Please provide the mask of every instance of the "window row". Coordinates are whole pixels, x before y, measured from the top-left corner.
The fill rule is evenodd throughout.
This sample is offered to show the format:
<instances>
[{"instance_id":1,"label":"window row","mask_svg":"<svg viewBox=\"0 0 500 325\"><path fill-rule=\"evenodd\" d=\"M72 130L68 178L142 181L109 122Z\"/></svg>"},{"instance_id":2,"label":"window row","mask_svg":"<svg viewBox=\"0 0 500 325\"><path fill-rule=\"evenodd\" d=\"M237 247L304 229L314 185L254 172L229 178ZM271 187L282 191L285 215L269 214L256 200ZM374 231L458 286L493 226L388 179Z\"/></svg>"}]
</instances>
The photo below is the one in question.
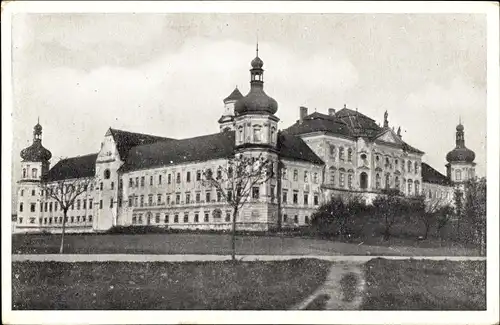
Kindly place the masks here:
<instances>
[{"instance_id":1,"label":"window row","mask_svg":"<svg viewBox=\"0 0 500 325\"><path fill-rule=\"evenodd\" d=\"M29 176L29 167L27 168L23 168L22 174L22 178L28 178ZM36 168L32 168L31 171L31 178L37 178L38 176L38 169Z\"/></svg>"},{"instance_id":2,"label":"window row","mask_svg":"<svg viewBox=\"0 0 500 325\"><path fill-rule=\"evenodd\" d=\"M346 171L344 168L339 168L337 171L337 168L333 166L329 168L329 184L330 184L337 187L344 188L346 187L346 177L347 179L347 188L353 188L354 170L350 169ZM338 179L338 183L337 185L337 181Z\"/></svg>"},{"instance_id":3,"label":"window row","mask_svg":"<svg viewBox=\"0 0 500 325\"><path fill-rule=\"evenodd\" d=\"M292 222L292 219L294 224L299 224L299 217L298 215L294 215L293 219L290 218L289 219L287 214L284 214L282 219L284 224ZM310 220L309 216L306 215L304 218L304 223L306 224L310 224Z\"/></svg>"},{"instance_id":4,"label":"window row","mask_svg":"<svg viewBox=\"0 0 500 325\"><path fill-rule=\"evenodd\" d=\"M141 214L132 214L132 225L140 225L145 224L147 225L156 224L185 223L189 223L191 222L198 223L202 222L207 223L211 221L216 221L221 222L223 219L226 223L231 221L231 212L227 211L223 217L219 210L215 210L211 213L207 211L202 214L198 212L193 213L192 216L187 212L183 213L168 214L156 213L153 218L153 213Z\"/></svg>"},{"instance_id":5,"label":"window row","mask_svg":"<svg viewBox=\"0 0 500 325\"><path fill-rule=\"evenodd\" d=\"M331 144L329 146L329 154L331 158L332 161L336 161L336 160L338 156L339 161L346 161L346 157L347 158L347 162L353 162L353 149L351 148L347 148L347 151L344 147L340 146L337 148L335 145Z\"/></svg>"},{"instance_id":6,"label":"window row","mask_svg":"<svg viewBox=\"0 0 500 325\"><path fill-rule=\"evenodd\" d=\"M88 223L86 222L92 223L93 219L92 215L89 215L88 218L85 216L76 216L66 217L66 223L74 224L75 223ZM42 217L38 218L38 224L42 225L43 224L63 224L63 217L49 217L41 218ZM29 224L34 224L36 223L36 219L35 217L31 217L27 220L29 220ZM18 223L22 224L24 218L20 217L18 219Z\"/></svg>"},{"instance_id":7,"label":"window row","mask_svg":"<svg viewBox=\"0 0 500 325\"><path fill-rule=\"evenodd\" d=\"M420 172L420 163L417 161L413 162L409 160L405 162L405 160L401 160L401 170L405 172L405 170L410 173L413 172L417 174ZM400 170L399 158L395 158L385 157L384 167L390 169ZM375 160L378 166L379 165L381 161L381 156L376 154L375 159Z\"/></svg>"},{"instance_id":8,"label":"window row","mask_svg":"<svg viewBox=\"0 0 500 325\"><path fill-rule=\"evenodd\" d=\"M451 194L450 192L442 191L437 191L437 190L433 192L429 189L428 192L428 197L429 199L436 198L444 198L449 199L451 198Z\"/></svg>"},{"instance_id":9,"label":"window row","mask_svg":"<svg viewBox=\"0 0 500 325\"><path fill-rule=\"evenodd\" d=\"M319 178L320 174L316 172L312 173L305 171L303 173L303 180L306 184L310 182L310 175L312 174L312 182L316 184L320 183L319 182ZM293 181L299 181L299 172L297 169L293 169ZM287 168L282 168L282 178L285 180L289 179L288 178L288 172Z\"/></svg>"},{"instance_id":10,"label":"window row","mask_svg":"<svg viewBox=\"0 0 500 325\"><path fill-rule=\"evenodd\" d=\"M309 193L304 193L302 197L302 199L301 203L304 205L311 205L311 204L315 206L319 205L319 195L315 193L312 197L312 203L310 199L311 197ZM292 200L291 203L295 204L299 204L299 191L295 190L291 192L292 196ZM287 189L283 189L282 194L282 202L284 203L288 203L289 201L289 192Z\"/></svg>"}]
</instances>

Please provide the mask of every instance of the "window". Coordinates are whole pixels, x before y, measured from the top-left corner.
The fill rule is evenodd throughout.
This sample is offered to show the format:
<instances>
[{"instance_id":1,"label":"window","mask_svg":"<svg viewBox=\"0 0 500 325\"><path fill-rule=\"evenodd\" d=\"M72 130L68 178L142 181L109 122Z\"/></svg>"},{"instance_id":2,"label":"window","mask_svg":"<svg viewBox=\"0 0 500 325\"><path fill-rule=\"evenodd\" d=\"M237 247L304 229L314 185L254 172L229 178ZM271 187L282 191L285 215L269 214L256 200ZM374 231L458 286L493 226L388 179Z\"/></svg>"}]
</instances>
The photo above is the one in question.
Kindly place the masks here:
<instances>
[{"instance_id":1,"label":"window","mask_svg":"<svg viewBox=\"0 0 500 325\"><path fill-rule=\"evenodd\" d=\"M207 169L206 172L206 178L207 180L211 180L212 178L212 171L211 169Z\"/></svg>"},{"instance_id":2,"label":"window","mask_svg":"<svg viewBox=\"0 0 500 325\"><path fill-rule=\"evenodd\" d=\"M196 181L200 181L201 179L201 172L202 171L198 170L196 172Z\"/></svg>"},{"instance_id":3,"label":"window","mask_svg":"<svg viewBox=\"0 0 500 325\"><path fill-rule=\"evenodd\" d=\"M49 211L52 212L53 208L53 204L51 201L49 204Z\"/></svg>"},{"instance_id":4,"label":"window","mask_svg":"<svg viewBox=\"0 0 500 325\"><path fill-rule=\"evenodd\" d=\"M287 214L284 214L283 217L283 222L286 223L288 219Z\"/></svg>"},{"instance_id":5,"label":"window","mask_svg":"<svg viewBox=\"0 0 500 325\"><path fill-rule=\"evenodd\" d=\"M329 153L332 158L335 158L336 153L336 149L334 145L330 144L329 147Z\"/></svg>"},{"instance_id":6,"label":"window","mask_svg":"<svg viewBox=\"0 0 500 325\"><path fill-rule=\"evenodd\" d=\"M77 221L79 224L80 220L80 216L77 216ZM53 218L49 218L49 223L51 223L51 219Z\"/></svg>"},{"instance_id":7,"label":"window","mask_svg":"<svg viewBox=\"0 0 500 325\"><path fill-rule=\"evenodd\" d=\"M385 167L389 167L390 166L390 162L389 158L386 157L385 166Z\"/></svg>"},{"instance_id":8,"label":"window","mask_svg":"<svg viewBox=\"0 0 500 325\"><path fill-rule=\"evenodd\" d=\"M204 222L209 222L209 214L207 211L204 216Z\"/></svg>"},{"instance_id":9,"label":"window","mask_svg":"<svg viewBox=\"0 0 500 325\"><path fill-rule=\"evenodd\" d=\"M176 182L177 184L181 183L181 174L178 172L176 175Z\"/></svg>"},{"instance_id":10,"label":"window","mask_svg":"<svg viewBox=\"0 0 500 325\"><path fill-rule=\"evenodd\" d=\"M310 223L309 217L306 215L305 218L305 223L308 224Z\"/></svg>"},{"instance_id":11,"label":"window","mask_svg":"<svg viewBox=\"0 0 500 325\"><path fill-rule=\"evenodd\" d=\"M286 180L287 178L287 170L284 166L282 169L282 179Z\"/></svg>"},{"instance_id":12,"label":"window","mask_svg":"<svg viewBox=\"0 0 500 325\"><path fill-rule=\"evenodd\" d=\"M310 181L308 179L308 172L306 171L304 171L304 182L308 183L306 182Z\"/></svg>"},{"instance_id":13,"label":"window","mask_svg":"<svg viewBox=\"0 0 500 325\"><path fill-rule=\"evenodd\" d=\"M412 193L412 184L413 186L412 182L413 184L412 180L408 180L408 194L411 195Z\"/></svg>"},{"instance_id":14,"label":"window","mask_svg":"<svg viewBox=\"0 0 500 325\"><path fill-rule=\"evenodd\" d=\"M188 214L186 214L188 213L184 214L184 218L183 221L184 223L188 223L189 221Z\"/></svg>"},{"instance_id":15,"label":"window","mask_svg":"<svg viewBox=\"0 0 500 325\"><path fill-rule=\"evenodd\" d=\"M274 202L275 200L275 187L276 186L272 185L271 184L270 189L271 202Z\"/></svg>"},{"instance_id":16,"label":"window","mask_svg":"<svg viewBox=\"0 0 500 325\"><path fill-rule=\"evenodd\" d=\"M153 186L154 181L153 180L153 176L150 176L150 186Z\"/></svg>"},{"instance_id":17,"label":"window","mask_svg":"<svg viewBox=\"0 0 500 325\"><path fill-rule=\"evenodd\" d=\"M79 198L77 201L77 206L76 204L77 208L75 209L80 210L81 202Z\"/></svg>"},{"instance_id":18,"label":"window","mask_svg":"<svg viewBox=\"0 0 500 325\"><path fill-rule=\"evenodd\" d=\"M221 202L222 198L222 193L219 191L218 190L216 196L217 194L217 202Z\"/></svg>"},{"instance_id":19,"label":"window","mask_svg":"<svg viewBox=\"0 0 500 325\"><path fill-rule=\"evenodd\" d=\"M194 222L197 223L199 222L199 213L195 213L194 218Z\"/></svg>"},{"instance_id":20,"label":"window","mask_svg":"<svg viewBox=\"0 0 500 325\"><path fill-rule=\"evenodd\" d=\"M414 167L415 173L419 174L417 173L419 173L419 169L418 162L415 162Z\"/></svg>"},{"instance_id":21,"label":"window","mask_svg":"<svg viewBox=\"0 0 500 325\"><path fill-rule=\"evenodd\" d=\"M294 218L294 223L297 224L299 223L299 220L298 215L295 215Z\"/></svg>"},{"instance_id":22,"label":"window","mask_svg":"<svg viewBox=\"0 0 500 325\"><path fill-rule=\"evenodd\" d=\"M157 194L157 203L159 206L162 202L162 194Z\"/></svg>"},{"instance_id":23,"label":"window","mask_svg":"<svg viewBox=\"0 0 500 325\"><path fill-rule=\"evenodd\" d=\"M348 150L348 162L352 162L352 150L350 147Z\"/></svg>"},{"instance_id":24,"label":"window","mask_svg":"<svg viewBox=\"0 0 500 325\"><path fill-rule=\"evenodd\" d=\"M45 217L44 220L44 224L47 224L48 219Z\"/></svg>"},{"instance_id":25,"label":"window","mask_svg":"<svg viewBox=\"0 0 500 325\"><path fill-rule=\"evenodd\" d=\"M33 191L31 192L32 196L35 196L35 190L31 190Z\"/></svg>"},{"instance_id":26,"label":"window","mask_svg":"<svg viewBox=\"0 0 500 325\"><path fill-rule=\"evenodd\" d=\"M144 187L145 185L145 177L143 176L141 176L141 184L140 182L141 187Z\"/></svg>"},{"instance_id":27,"label":"window","mask_svg":"<svg viewBox=\"0 0 500 325\"><path fill-rule=\"evenodd\" d=\"M23 169L23 174L22 172L23 178L25 178L27 177L27 174L26 169Z\"/></svg>"},{"instance_id":28,"label":"window","mask_svg":"<svg viewBox=\"0 0 500 325\"><path fill-rule=\"evenodd\" d=\"M428 192L428 198L431 199L432 198L432 194L430 189Z\"/></svg>"},{"instance_id":29,"label":"window","mask_svg":"<svg viewBox=\"0 0 500 325\"><path fill-rule=\"evenodd\" d=\"M23 212L23 203L20 203L19 207L19 211L22 212Z\"/></svg>"},{"instance_id":30,"label":"window","mask_svg":"<svg viewBox=\"0 0 500 325\"><path fill-rule=\"evenodd\" d=\"M58 211L58 202L54 202L54 211Z\"/></svg>"},{"instance_id":31,"label":"window","mask_svg":"<svg viewBox=\"0 0 500 325\"><path fill-rule=\"evenodd\" d=\"M128 207L132 207L133 205L133 198L132 196L128 196Z\"/></svg>"},{"instance_id":32,"label":"window","mask_svg":"<svg viewBox=\"0 0 500 325\"><path fill-rule=\"evenodd\" d=\"M228 177L229 179L233 178L233 169L232 167L228 167Z\"/></svg>"},{"instance_id":33,"label":"window","mask_svg":"<svg viewBox=\"0 0 500 325\"><path fill-rule=\"evenodd\" d=\"M186 182L190 182L191 180L191 174L189 170L186 174Z\"/></svg>"},{"instance_id":34,"label":"window","mask_svg":"<svg viewBox=\"0 0 500 325\"><path fill-rule=\"evenodd\" d=\"M176 204L180 204L180 193L177 193L176 196L175 202Z\"/></svg>"},{"instance_id":35,"label":"window","mask_svg":"<svg viewBox=\"0 0 500 325\"><path fill-rule=\"evenodd\" d=\"M151 206L153 205L153 196L154 195L150 194L148 196L148 205Z\"/></svg>"},{"instance_id":36,"label":"window","mask_svg":"<svg viewBox=\"0 0 500 325\"><path fill-rule=\"evenodd\" d=\"M238 135L239 139L239 142L243 142L244 140L243 131L243 127L240 126L238 129L239 131Z\"/></svg>"},{"instance_id":37,"label":"window","mask_svg":"<svg viewBox=\"0 0 500 325\"><path fill-rule=\"evenodd\" d=\"M87 207L87 200L84 199L83 202L83 209L85 210Z\"/></svg>"},{"instance_id":38,"label":"window","mask_svg":"<svg viewBox=\"0 0 500 325\"><path fill-rule=\"evenodd\" d=\"M158 178L158 185L161 185L162 183L162 175L159 175Z\"/></svg>"},{"instance_id":39,"label":"window","mask_svg":"<svg viewBox=\"0 0 500 325\"><path fill-rule=\"evenodd\" d=\"M294 191L293 196L293 202L294 204L298 204L298 191Z\"/></svg>"},{"instance_id":40,"label":"window","mask_svg":"<svg viewBox=\"0 0 500 325\"><path fill-rule=\"evenodd\" d=\"M253 187L252 190L252 198L254 199L258 199L259 197L259 187Z\"/></svg>"},{"instance_id":41,"label":"window","mask_svg":"<svg viewBox=\"0 0 500 325\"><path fill-rule=\"evenodd\" d=\"M343 188L344 186L345 188L345 173L343 171L339 171L339 186Z\"/></svg>"},{"instance_id":42,"label":"window","mask_svg":"<svg viewBox=\"0 0 500 325\"><path fill-rule=\"evenodd\" d=\"M344 149L345 148L341 147L339 149L339 159L340 161L344 161L345 157L344 159Z\"/></svg>"},{"instance_id":43,"label":"window","mask_svg":"<svg viewBox=\"0 0 500 325\"><path fill-rule=\"evenodd\" d=\"M222 170L219 168L217 171L217 179L221 179L222 177Z\"/></svg>"},{"instance_id":44,"label":"window","mask_svg":"<svg viewBox=\"0 0 500 325\"><path fill-rule=\"evenodd\" d=\"M137 222L137 217L134 215L133 214L132 220L132 224L136 224Z\"/></svg>"},{"instance_id":45,"label":"window","mask_svg":"<svg viewBox=\"0 0 500 325\"><path fill-rule=\"evenodd\" d=\"M318 173L314 173L313 176L313 183L317 184L318 182Z\"/></svg>"},{"instance_id":46,"label":"window","mask_svg":"<svg viewBox=\"0 0 500 325\"><path fill-rule=\"evenodd\" d=\"M23 196L24 194L24 190L21 190L20 192L20 196Z\"/></svg>"},{"instance_id":47,"label":"window","mask_svg":"<svg viewBox=\"0 0 500 325\"><path fill-rule=\"evenodd\" d=\"M295 169L294 172L293 181L298 181L298 170Z\"/></svg>"},{"instance_id":48,"label":"window","mask_svg":"<svg viewBox=\"0 0 500 325\"><path fill-rule=\"evenodd\" d=\"M74 216L71 216L70 219L71 221L69 222L74 223L75 221L75 220Z\"/></svg>"},{"instance_id":49,"label":"window","mask_svg":"<svg viewBox=\"0 0 500 325\"><path fill-rule=\"evenodd\" d=\"M200 192L196 193L196 198L195 196L196 203L199 203L200 201L200 193L198 193Z\"/></svg>"},{"instance_id":50,"label":"window","mask_svg":"<svg viewBox=\"0 0 500 325\"><path fill-rule=\"evenodd\" d=\"M48 202L45 202L44 207L45 212L49 211L48 210Z\"/></svg>"},{"instance_id":51,"label":"window","mask_svg":"<svg viewBox=\"0 0 500 325\"><path fill-rule=\"evenodd\" d=\"M380 189L381 185L380 182L381 184L381 178L379 174L376 174L376 189Z\"/></svg>"},{"instance_id":52,"label":"window","mask_svg":"<svg viewBox=\"0 0 500 325\"><path fill-rule=\"evenodd\" d=\"M459 170L457 169L455 173L456 173L456 181L461 181L461 170Z\"/></svg>"},{"instance_id":53,"label":"window","mask_svg":"<svg viewBox=\"0 0 500 325\"><path fill-rule=\"evenodd\" d=\"M110 171L111 170L107 169L105 170L104 171L104 179L109 179L110 177Z\"/></svg>"},{"instance_id":54,"label":"window","mask_svg":"<svg viewBox=\"0 0 500 325\"><path fill-rule=\"evenodd\" d=\"M144 195L141 195L140 198L140 207L143 207L144 205Z\"/></svg>"},{"instance_id":55,"label":"window","mask_svg":"<svg viewBox=\"0 0 500 325\"><path fill-rule=\"evenodd\" d=\"M399 190L400 188L400 180L398 176L396 176L395 179L395 188Z\"/></svg>"},{"instance_id":56,"label":"window","mask_svg":"<svg viewBox=\"0 0 500 325\"><path fill-rule=\"evenodd\" d=\"M353 186L353 175L354 174L350 173L348 175L348 188L352 188Z\"/></svg>"},{"instance_id":57,"label":"window","mask_svg":"<svg viewBox=\"0 0 500 325\"><path fill-rule=\"evenodd\" d=\"M160 213L156 213L155 218L155 223L158 224L160 223Z\"/></svg>"},{"instance_id":58,"label":"window","mask_svg":"<svg viewBox=\"0 0 500 325\"><path fill-rule=\"evenodd\" d=\"M225 222L226 220L226 222L230 222L231 220L231 214L230 212L226 212Z\"/></svg>"},{"instance_id":59,"label":"window","mask_svg":"<svg viewBox=\"0 0 500 325\"><path fill-rule=\"evenodd\" d=\"M167 213L164 218L164 223L168 224L169 222L169 216Z\"/></svg>"},{"instance_id":60,"label":"window","mask_svg":"<svg viewBox=\"0 0 500 325\"><path fill-rule=\"evenodd\" d=\"M142 218L142 214L139 214L138 217L138 223L141 224L143 223Z\"/></svg>"},{"instance_id":61,"label":"window","mask_svg":"<svg viewBox=\"0 0 500 325\"><path fill-rule=\"evenodd\" d=\"M330 184L335 185L335 178L336 172L336 168L332 166L332 167L329 168L330 182Z\"/></svg>"},{"instance_id":62,"label":"window","mask_svg":"<svg viewBox=\"0 0 500 325\"><path fill-rule=\"evenodd\" d=\"M122 207L122 199L120 196L118 199L118 207Z\"/></svg>"},{"instance_id":63,"label":"window","mask_svg":"<svg viewBox=\"0 0 500 325\"><path fill-rule=\"evenodd\" d=\"M86 222L86 216L82 216L82 222Z\"/></svg>"},{"instance_id":64,"label":"window","mask_svg":"<svg viewBox=\"0 0 500 325\"><path fill-rule=\"evenodd\" d=\"M228 202L232 202L232 192L233 191L229 190L227 192L227 200Z\"/></svg>"},{"instance_id":65,"label":"window","mask_svg":"<svg viewBox=\"0 0 500 325\"><path fill-rule=\"evenodd\" d=\"M92 209L93 207L93 199L89 199L89 208Z\"/></svg>"},{"instance_id":66,"label":"window","mask_svg":"<svg viewBox=\"0 0 500 325\"><path fill-rule=\"evenodd\" d=\"M169 205L171 201L170 199L170 195L167 195L166 198L166 204Z\"/></svg>"},{"instance_id":67,"label":"window","mask_svg":"<svg viewBox=\"0 0 500 325\"><path fill-rule=\"evenodd\" d=\"M408 172L411 172L412 170L412 164L410 160L409 162L408 160L407 165Z\"/></svg>"},{"instance_id":68,"label":"window","mask_svg":"<svg viewBox=\"0 0 500 325\"><path fill-rule=\"evenodd\" d=\"M210 196L210 192L206 192L206 201L207 203L210 202L211 197Z\"/></svg>"},{"instance_id":69,"label":"window","mask_svg":"<svg viewBox=\"0 0 500 325\"><path fill-rule=\"evenodd\" d=\"M37 170L38 169L34 168L32 170L32 178L37 178Z\"/></svg>"},{"instance_id":70,"label":"window","mask_svg":"<svg viewBox=\"0 0 500 325\"><path fill-rule=\"evenodd\" d=\"M185 194L186 198L186 204L189 204L190 202L190 193L187 193Z\"/></svg>"},{"instance_id":71,"label":"window","mask_svg":"<svg viewBox=\"0 0 500 325\"><path fill-rule=\"evenodd\" d=\"M287 194L288 194L287 190L283 190L282 197L282 201L283 203L287 203Z\"/></svg>"},{"instance_id":72,"label":"window","mask_svg":"<svg viewBox=\"0 0 500 325\"><path fill-rule=\"evenodd\" d=\"M308 194L304 194L304 198L303 196L304 200L304 205L307 205L308 203Z\"/></svg>"},{"instance_id":73,"label":"window","mask_svg":"<svg viewBox=\"0 0 500 325\"><path fill-rule=\"evenodd\" d=\"M44 203L40 202L40 207L39 205L40 209L40 212L43 212L43 204Z\"/></svg>"},{"instance_id":74,"label":"window","mask_svg":"<svg viewBox=\"0 0 500 325\"><path fill-rule=\"evenodd\" d=\"M318 195L314 195L314 205L319 205L319 196Z\"/></svg>"},{"instance_id":75,"label":"window","mask_svg":"<svg viewBox=\"0 0 500 325\"><path fill-rule=\"evenodd\" d=\"M139 177L135 177L135 187L139 187Z\"/></svg>"},{"instance_id":76,"label":"window","mask_svg":"<svg viewBox=\"0 0 500 325\"><path fill-rule=\"evenodd\" d=\"M415 194L418 195L420 191L420 185L419 181L415 181Z\"/></svg>"},{"instance_id":77,"label":"window","mask_svg":"<svg viewBox=\"0 0 500 325\"><path fill-rule=\"evenodd\" d=\"M99 203L99 208L102 209L103 207L103 202L101 199Z\"/></svg>"},{"instance_id":78,"label":"window","mask_svg":"<svg viewBox=\"0 0 500 325\"><path fill-rule=\"evenodd\" d=\"M123 179L120 179L119 182L119 187L117 188L122 189L123 187Z\"/></svg>"},{"instance_id":79,"label":"window","mask_svg":"<svg viewBox=\"0 0 500 325\"><path fill-rule=\"evenodd\" d=\"M261 142L261 127L259 126L254 126L253 131L253 141L256 142Z\"/></svg>"},{"instance_id":80,"label":"window","mask_svg":"<svg viewBox=\"0 0 500 325\"><path fill-rule=\"evenodd\" d=\"M167 183L170 184L171 184L171 174L168 174L167 177Z\"/></svg>"}]
</instances>

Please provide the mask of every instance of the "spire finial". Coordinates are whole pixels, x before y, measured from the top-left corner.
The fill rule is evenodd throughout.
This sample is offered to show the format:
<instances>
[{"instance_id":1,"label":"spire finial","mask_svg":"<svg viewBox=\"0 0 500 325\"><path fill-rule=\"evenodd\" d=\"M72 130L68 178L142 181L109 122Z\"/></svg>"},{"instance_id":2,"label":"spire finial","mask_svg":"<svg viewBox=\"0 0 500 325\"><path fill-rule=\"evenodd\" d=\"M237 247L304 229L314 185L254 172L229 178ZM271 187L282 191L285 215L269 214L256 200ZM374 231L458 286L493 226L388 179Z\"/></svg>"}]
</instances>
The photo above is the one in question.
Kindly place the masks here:
<instances>
[{"instance_id":1,"label":"spire finial","mask_svg":"<svg viewBox=\"0 0 500 325\"><path fill-rule=\"evenodd\" d=\"M344 110L346 108L346 104L344 104Z\"/></svg>"},{"instance_id":2,"label":"spire finial","mask_svg":"<svg viewBox=\"0 0 500 325\"><path fill-rule=\"evenodd\" d=\"M258 40L257 38L256 49L256 57L258 57L258 51L259 53L258 44Z\"/></svg>"},{"instance_id":3,"label":"spire finial","mask_svg":"<svg viewBox=\"0 0 500 325\"><path fill-rule=\"evenodd\" d=\"M459 124L463 124L461 122L461 115L459 115Z\"/></svg>"},{"instance_id":4,"label":"spire finial","mask_svg":"<svg viewBox=\"0 0 500 325\"><path fill-rule=\"evenodd\" d=\"M39 115L37 119L37 124L39 124Z\"/></svg>"}]
</instances>

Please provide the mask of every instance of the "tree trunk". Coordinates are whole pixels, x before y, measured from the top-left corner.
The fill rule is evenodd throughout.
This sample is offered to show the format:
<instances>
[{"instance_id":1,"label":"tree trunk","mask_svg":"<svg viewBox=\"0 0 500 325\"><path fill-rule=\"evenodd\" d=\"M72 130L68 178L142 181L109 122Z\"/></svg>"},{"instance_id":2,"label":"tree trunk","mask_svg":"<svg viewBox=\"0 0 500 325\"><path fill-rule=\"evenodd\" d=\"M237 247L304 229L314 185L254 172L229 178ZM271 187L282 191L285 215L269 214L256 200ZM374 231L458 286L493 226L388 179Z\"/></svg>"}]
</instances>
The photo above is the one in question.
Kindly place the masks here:
<instances>
[{"instance_id":1,"label":"tree trunk","mask_svg":"<svg viewBox=\"0 0 500 325\"><path fill-rule=\"evenodd\" d=\"M63 212L63 223L62 232L60 248L59 253L62 254L63 254L64 249L64 245L65 229L67 216L67 212L65 209Z\"/></svg>"},{"instance_id":2,"label":"tree trunk","mask_svg":"<svg viewBox=\"0 0 500 325\"><path fill-rule=\"evenodd\" d=\"M236 249L236 221L238 210L238 209L236 206L233 210L232 230L231 243L231 260L234 261L235 261Z\"/></svg>"},{"instance_id":3,"label":"tree trunk","mask_svg":"<svg viewBox=\"0 0 500 325\"><path fill-rule=\"evenodd\" d=\"M423 238L425 241L428 237L429 230L430 228L430 224L426 224L425 227L425 233L423 237Z\"/></svg>"}]
</instances>

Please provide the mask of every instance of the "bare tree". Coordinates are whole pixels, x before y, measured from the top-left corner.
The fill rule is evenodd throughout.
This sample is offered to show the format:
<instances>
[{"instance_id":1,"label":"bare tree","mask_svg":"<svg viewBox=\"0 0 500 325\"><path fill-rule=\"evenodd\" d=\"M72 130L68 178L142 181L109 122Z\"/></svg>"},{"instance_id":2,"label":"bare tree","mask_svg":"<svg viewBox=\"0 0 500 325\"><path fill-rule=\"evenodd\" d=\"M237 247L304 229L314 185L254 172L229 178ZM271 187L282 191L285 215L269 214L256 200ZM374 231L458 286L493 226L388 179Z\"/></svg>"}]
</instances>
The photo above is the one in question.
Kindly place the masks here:
<instances>
[{"instance_id":1,"label":"bare tree","mask_svg":"<svg viewBox=\"0 0 500 325\"><path fill-rule=\"evenodd\" d=\"M486 201L487 186L485 177L480 179L472 179L466 182L465 187L464 213L468 226L472 228L476 243L479 245L480 252L481 256L485 254L486 244L486 212L487 208Z\"/></svg>"},{"instance_id":2,"label":"bare tree","mask_svg":"<svg viewBox=\"0 0 500 325\"><path fill-rule=\"evenodd\" d=\"M67 212L74 203L77 198L82 194L87 191L92 179L90 178L81 178L79 179L68 179L51 182L47 182L40 185L46 196L48 198L54 199L60 207L63 213L62 233L59 253L62 254L64 250L64 240L67 217Z\"/></svg>"},{"instance_id":3,"label":"bare tree","mask_svg":"<svg viewBox=\"0 0 500 325\"><path fill-rule=\"evenodd\" d=\"M439 228L438 232L449 221L449 214L447 219L441 219L442 209L446 205L445 201L447 201L442 197L436 197L434 198L430 198L427 200L425 200L425 208L423 212L419 214L419 218L424 225L425 232L423 238L423 239L427 239L430 230L435 223Z\"/></svg>"},{"instance_id":4,"label":"bare tree","mask_svg":"<svg viewBox=\"0 0 500 325\"><path fill-rule=\"evenodd\" d=\"M260 193L260 186L268 181L274 174L274 165L272 161L266 158L261 154L257 157L253 157L241 154L236 154L235 156L228 159L226 166L219 166L215 172L215 178L212 170L208 169L203 172L204 176L203 184L207 187L214 187L231 207L232 209L231 248L232 260L235 260L236 225L236 221L238 213L247 202L251 196L258 197Z\"/></svg>"}]
</instances>

